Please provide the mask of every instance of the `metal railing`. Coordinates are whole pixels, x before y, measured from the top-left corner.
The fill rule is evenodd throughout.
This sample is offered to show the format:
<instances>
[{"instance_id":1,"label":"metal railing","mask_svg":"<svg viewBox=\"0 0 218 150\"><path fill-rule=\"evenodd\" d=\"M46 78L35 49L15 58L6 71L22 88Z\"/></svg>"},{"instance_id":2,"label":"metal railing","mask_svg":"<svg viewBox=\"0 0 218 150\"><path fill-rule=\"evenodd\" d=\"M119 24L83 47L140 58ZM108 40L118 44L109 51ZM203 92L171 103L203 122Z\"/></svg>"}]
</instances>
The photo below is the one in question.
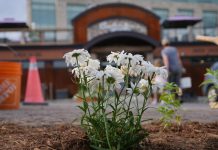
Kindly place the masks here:
<instances>
[{"instance_id":1,"label":"metal railing","mask_svg":"<svg viewBox=\"0 0 218 150\"><path fill-rule=\"evenodd\" d=\"M0 33L0 43L9 44L13 45L14 44L72 44L73 42L73 29L46 29L28 30L17 30L16 32L15 28L13 31L9 30L1 30Z\"/></svg>"},{"instance_id":2,"label":"metal railing","mask_svg":"<svg viewBox=\"0 0 218 150\"><path fill-rule=\"evenodd\" d=\"M168 38L170 41L189 42L195 41L195 37L198 35L213 36L218 36L218 27L214 28L206 28L198 27L194 27L191 29L162 29L162 38Z\"/></svg>"},{"instance_id":3,"label":"metal railing","mask_svg":"<svg viewBox=\"0 0 218 150\"><path fill-rule=\"evenodd\" d=\"M35 44L52 44L56 45L57 44L73 44L74 39L73 35L74 29L47 29L27 30L14 30L13 28L13 31L9 30L2 30L1 28L0 33L0 43L3 44L7 44L11 45L16 44L14 45L21 44L30 44L28 45ZM190 42L195 41L195 36L197 35L218 36L218 27L214 28L193 27L190 31L190 29L162 29L162 38L166 37L172 41L188 41Z\"/></svg>"}]
</instances>

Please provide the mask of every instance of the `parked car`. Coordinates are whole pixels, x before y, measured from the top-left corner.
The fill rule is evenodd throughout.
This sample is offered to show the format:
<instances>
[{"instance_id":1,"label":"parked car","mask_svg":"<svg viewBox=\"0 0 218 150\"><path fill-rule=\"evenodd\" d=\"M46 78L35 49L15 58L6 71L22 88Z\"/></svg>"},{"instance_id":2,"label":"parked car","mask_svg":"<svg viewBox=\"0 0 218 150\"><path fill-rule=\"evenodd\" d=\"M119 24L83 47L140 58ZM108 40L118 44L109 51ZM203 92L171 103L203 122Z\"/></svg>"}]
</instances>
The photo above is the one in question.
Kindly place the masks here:
<instances>
[{"instance_id":1,"label":"parked car","mask_svg":"<svg viewBox=\"0 0 218 150\"><path fill-rule=\"evenodd\" d=\"M218 102L218 89L214 87L214 83L207 83L209 84L204 84L203 87L203 94L208 97L209 102L216 102L214 101ZM208 80L209 79L213 79L211 80L217 81L217 79L215 79L215 77L211 75L206 75L204 81ZM216 62L212 65L210 69L213 70L218 70L218 61ZM216 84L218 84L217 82Z\"/></svg>"}]
</instances>

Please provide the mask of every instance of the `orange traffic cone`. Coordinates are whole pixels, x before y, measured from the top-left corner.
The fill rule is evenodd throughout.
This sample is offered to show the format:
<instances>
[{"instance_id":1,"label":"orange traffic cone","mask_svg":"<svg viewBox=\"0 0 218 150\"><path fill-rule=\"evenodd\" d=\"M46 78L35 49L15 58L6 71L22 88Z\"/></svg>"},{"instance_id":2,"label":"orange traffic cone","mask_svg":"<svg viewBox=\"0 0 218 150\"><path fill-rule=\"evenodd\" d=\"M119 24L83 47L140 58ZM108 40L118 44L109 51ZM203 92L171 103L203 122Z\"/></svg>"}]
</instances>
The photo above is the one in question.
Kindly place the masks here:
<instances>
[{"instance_id":1,"label":"orange traffic cone","mask_svg":"<svg viewBox=\"0 0 218 150\"><path fill-rule=\"evenodd\" d=\"M44 102L44 98L43 97L41 84L38 70L37 66L36 57L32 56L31 58L30 56L30 62L28 74L26 90L24 103L22 104L27 105L46 105L49 103Z\"/></svg>"}]
</instances>

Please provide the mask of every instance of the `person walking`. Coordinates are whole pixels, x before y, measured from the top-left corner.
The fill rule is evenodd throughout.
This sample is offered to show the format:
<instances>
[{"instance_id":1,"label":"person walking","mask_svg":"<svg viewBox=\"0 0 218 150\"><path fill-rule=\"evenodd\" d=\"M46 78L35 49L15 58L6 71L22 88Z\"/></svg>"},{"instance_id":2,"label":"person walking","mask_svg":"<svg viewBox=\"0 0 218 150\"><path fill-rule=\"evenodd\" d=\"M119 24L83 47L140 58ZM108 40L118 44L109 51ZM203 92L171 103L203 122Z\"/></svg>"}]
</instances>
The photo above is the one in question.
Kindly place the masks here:
<instances>
[{"instance_id":1,"label":"person walking","mask_svg":"<svg viewBox=\"0 0 218 150\"><path fill-rule=\"evenodd\" d=\"M178 51L176 47L170 46L170 44L168 40L167 39L163 39L162 42L163 47L164 47L161 52L162 57L164 65L165 65L169 73L168 80L168 82L177 84L178 87L180 87L180 81L182 74L183 70L183 66Z\"/></svg>"}]
</instances>

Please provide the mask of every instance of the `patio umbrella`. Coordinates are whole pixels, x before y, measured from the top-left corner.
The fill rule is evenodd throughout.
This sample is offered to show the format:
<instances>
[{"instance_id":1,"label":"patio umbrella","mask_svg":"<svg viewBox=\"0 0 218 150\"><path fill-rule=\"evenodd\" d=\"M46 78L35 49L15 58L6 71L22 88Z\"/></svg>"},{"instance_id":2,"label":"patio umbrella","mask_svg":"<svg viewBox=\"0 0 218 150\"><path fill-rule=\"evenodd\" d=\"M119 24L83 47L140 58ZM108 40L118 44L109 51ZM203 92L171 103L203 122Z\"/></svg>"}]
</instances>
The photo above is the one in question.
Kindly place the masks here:
<instances>
[{"instance_id":1,"label":"patio umbrella","mask_svg":"<svg viewBox=\"0 0 218 150\"><path fill-rule=\"evenodd\" d=\"M173 17L169 17L168 19L164 20L163 24L162 22L162 27L170 29L168 28L187 28L188 26L192 26L201 21L201 18L197 17L189 16L175 16Z\"/></svg>"},{"instance_id":2,"label":"patio umbrella","mask_svg":"<svg viewBox=\"0 0 218 150\"><path fill-rule=\"evenodd\" d=\"M0 22L0 28L29 28L28 25L24 22Z\"/></svg>"},{"instance_id":3,"label":"patio umbrella","mask_svg":"<svg viewBox=\"0 0 218 150\"><path fill-rule=\"evenodd\" d=\"M5 31L14 31L25 30L29 30L29 27L27 23L26 22L16 21L12 19L4 19L6 20L0 21L0 30Z\"/></svg>"}]
</instances>

